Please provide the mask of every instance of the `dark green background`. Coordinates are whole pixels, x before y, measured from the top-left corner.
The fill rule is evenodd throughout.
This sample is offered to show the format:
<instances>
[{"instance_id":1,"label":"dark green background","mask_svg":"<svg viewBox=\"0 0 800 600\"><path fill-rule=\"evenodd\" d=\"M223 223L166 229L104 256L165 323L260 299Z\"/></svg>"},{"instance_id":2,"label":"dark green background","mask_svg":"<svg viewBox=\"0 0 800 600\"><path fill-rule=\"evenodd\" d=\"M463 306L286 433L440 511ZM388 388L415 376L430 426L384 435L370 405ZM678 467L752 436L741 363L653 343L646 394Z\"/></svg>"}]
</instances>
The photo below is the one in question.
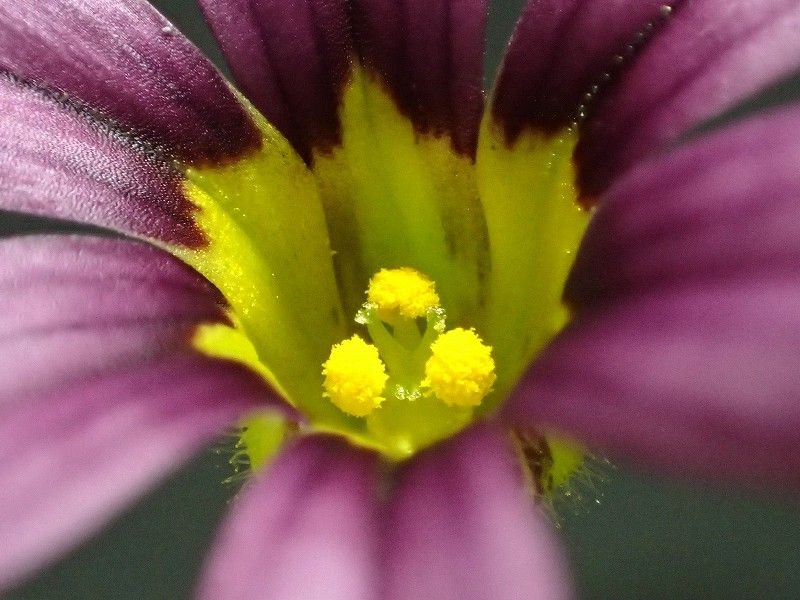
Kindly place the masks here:
<instances>
[{"instance_id":1,"label":"dark green background","mask_svg":"<svg viewBox=\"0 0 800 600\"><path fill-rule=\"evenodd\" d=\"M797 503L763 495L760 499L738 493L708 490L607 467L603 481L595 485L587 502L562 508L562 532L583 598L800 598L800 513ZM224 454L210 449L119 519L107 531L9 596L13 598L65 598L174 599L188 597L214 530L236 487L221 482L231 474ZM192 0L155 0L155 4L220 65L219 53ZM493 73L523 0L496 1L490 17L487 73ZM797 101L800 78L795 76L731 112L725 120L771 104ZM41 224L0 212L0 235L22 231L61 228L54 223Z\"/></svg>"}]
</instances>

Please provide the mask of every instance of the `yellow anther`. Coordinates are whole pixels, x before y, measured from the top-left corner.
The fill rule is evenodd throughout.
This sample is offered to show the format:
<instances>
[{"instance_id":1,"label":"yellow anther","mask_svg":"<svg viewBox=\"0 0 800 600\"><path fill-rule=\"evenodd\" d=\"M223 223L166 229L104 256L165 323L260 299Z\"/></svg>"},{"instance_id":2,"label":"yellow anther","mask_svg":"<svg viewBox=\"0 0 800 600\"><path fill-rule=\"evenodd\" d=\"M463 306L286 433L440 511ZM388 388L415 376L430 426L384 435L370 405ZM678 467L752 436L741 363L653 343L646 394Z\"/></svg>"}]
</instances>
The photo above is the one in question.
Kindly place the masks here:
<instances>
[{"instance_id":1,"label":"yellow anther","mask_svg":"<svg viewBox=\"0 0 800 600\"><path fill-rule=\"evenodd\" d=\"M491 347L483 343L481 339L474 331L461 328L456 328L442 334L431 346L432 354L425 366L425 377L421 384L443 402L452 406L477 406L489 392L496 379L494 361L491 355Z\"/></svg>"},{"instance_id":2,"label":"yellow anther","mask_svg":"<svg viewBox=\"0 0 800 600\"><path fill-rule=\"evenodd\" d=\"M367 416L384 401L383 392L388 378L385 367L375 346L367 343L357 335L333 346L328 360L323 364L324 386L324 396L329 398L333 404L346 413L359 417Z\"/></svg>"},{"instance_id":3,"label":"yellow anther","mask_svg":"<svg viewBox=\"0 0 800 600\"><path fill-rule=\"evenodd\" d=\"M367 292L368 301L376 306L379 317L385 322L392 323L399 317L411 319L425 316L428 310L439 305L439 298L435 290L435 284L425 276L412 268L404 267L396 269L382 269L370 280Z\"/></svg>"}]
</instances>

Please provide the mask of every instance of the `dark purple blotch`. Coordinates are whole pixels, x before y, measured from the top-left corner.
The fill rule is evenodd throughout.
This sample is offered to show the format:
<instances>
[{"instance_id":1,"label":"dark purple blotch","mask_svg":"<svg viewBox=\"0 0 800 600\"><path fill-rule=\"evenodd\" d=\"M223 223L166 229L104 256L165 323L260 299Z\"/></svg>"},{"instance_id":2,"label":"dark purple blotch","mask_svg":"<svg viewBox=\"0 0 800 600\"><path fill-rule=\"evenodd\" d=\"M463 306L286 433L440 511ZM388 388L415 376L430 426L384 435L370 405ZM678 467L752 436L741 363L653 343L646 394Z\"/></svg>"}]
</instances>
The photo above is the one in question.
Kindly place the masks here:
<instances>
[{"instance_id":1,"label":"dark purple blotch","mask_svg":"<svg viewBox=\"0 0 800 600\"><path fill-rule=\"evenodd\" d=\"M262 141L257 128L219 73L201 53L146 1L123 2L99 0L78 3L72 0L16 0L0 6L0 55L4 69L41 88L57 90L79 103L87 105L154 145L169 149L178 159L195 164L216 164L230 161L259 146Z\"/></svg>"},{"instance_id":2,"label":"dark purple blotch","mask_svg":"<svg viewBox=\"0 0 800 600\"><path fill-rule=\"evenodd\" d=\"M0 70L0 153L4 158L0 163L0 209L86 223L122 232L191 247L201 247L208 241L193 219L196 208L182 192L183 172L165 148L156 146L103 115L57 90L42 88Z\"/></svg>"},{"instance_id":3,"label":"dark purple blotch","mask_svg":"<svg viewBox=\"0 0 800 600\"><path fill-rule=\"evenodd\" d=\"M448 1L444 0L282 0L200 0L239 85L259 109L285 135L308 164L314 150L328 151L341 143L341 126L338 116L340 99L352 72L354 56L385 83L402 113L410 118L418 132L449 136L457 152L473 157L483 105L482 65L484 29L487 10L485 0Z\"/></svg>"}]
</instances>

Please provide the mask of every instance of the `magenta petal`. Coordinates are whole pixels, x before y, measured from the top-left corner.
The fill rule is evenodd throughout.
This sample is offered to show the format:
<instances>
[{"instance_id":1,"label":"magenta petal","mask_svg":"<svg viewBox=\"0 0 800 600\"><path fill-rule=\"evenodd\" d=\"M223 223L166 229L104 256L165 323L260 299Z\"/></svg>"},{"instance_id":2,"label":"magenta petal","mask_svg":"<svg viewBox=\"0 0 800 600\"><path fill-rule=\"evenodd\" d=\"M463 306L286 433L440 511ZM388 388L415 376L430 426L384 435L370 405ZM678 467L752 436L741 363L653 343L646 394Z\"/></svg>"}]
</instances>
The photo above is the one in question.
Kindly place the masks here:
<instances>
[{"instance_id":1,"label":"magenta petal","mask_svg":"<svg viewBox=\"0 0 800 600\"><path fill-rule=\"evenodd\" d=\"M414 459L399 475L385 528L387 599L423 598L427 600L480 600L491 598L510 600L553 600L570 597L569 580L561 550L550 526L524 491L511 449L499 434L486 428L476 428Z\"/></svg>"},{"instance_id":2,"label":"magenta petal","mask_svg":"<svg viewBox=\"0 0 800 600\"><path fill-rule=\"evenodd\" d=\"M48 93L0 73L0 182L0 208L49 217L55 217L88 223L165 241L192 246L201 245L205 240L192 219L194 207L181 191L182 174L169 157L147 149L98 116L86 111L81 112Z\"/></svg>"},{"instance_id":3,"label":"magenta petal","mask_svg":"<svg viewBox=\"0 0 800 600\"><path fill-rule=\"evenodd\" d=\"M492 110L493 116L503 124L508 138L513 141L526 127L553 132L570 125L577 115L579 106L592 85L602 83L602 74L611 70L614 56L624 52L625 48L649 23L654 26L662 20L662 6L666 4L664 0L626 0L618 1L576 0L529 0L513 36L495 86Z\"/></svg>"},{"instance_id":4,"label":"magenta petal","mask_svg":"<svg viewBox=\"0 0 800 600\"><path fill-rule=\"evenodd\" d=\"M507 405L508 416L515 422L556 429L621 458L675 474L800 487L800 347L799 294L796 282L754 278L744 281L693 287L618 300L617 305L582 316L539 357Z\"/></svg>"},{"instance_id":5,"label":"magenta petal","mask_svg":"<svg viewBox=\"0 0 800 600\"><path fill-rule=\"evenodd\" d=\"M8 239L0 243L0 406L7 402L21 402L26 395L62 391L87 379L187 351L190 337L195 327L202 322L227 322L224 301L216 289L189 268L160 250L139 243L99 238L55 236Z\"/></svg>"},{"instance_id":6,"label":"magenta petal","mask_svg":"<svg viewBox=\"0 0 800 600\"><path fill-rule=\"evenodd\" d=\"M704 0L700 1L628 0L611 1L575 0L530 0L516 31L497 82L493 102L493 116L504 125L508 140L513 140L527 127L551 133L571 124L584 107L588 115L581 128L581 140L576 153L581 193L589 199L597 197L630 166L705 120L716 115L797 69L800 59L800 5L794 0L755 2L751 0Z\"/></svg>"},{"instance_id":7,"label":"magenta petal","mask_svg":"<svg viewBox=\"0 0 800 600\"><path fill-rule=\"evenodd\" d=\"M702 282L771 275L777 280L800 277L800 162L800 108L778 111L744 122L641 165L611 188L602 201L585 235L565 292L569 304L582 311L594 304L608 303L620 296L661 288L673 288L694 281Z\"/></svg>"},{"instance_id":8,"label":"magenta petal","mask_svg":"<svg viewBox=\"0 0 800 600\"><path fill-rule=\"evenodd\" d=\"M199 358L170 361L163 365L144 365L91 382L49 393L24 406L0 407L0 535L4 547L0 558L0 588L5 588L96 532L103 524L238 418L246 411L256 409L266 397L262 384L242 368Z\"/></svg>"},{"instance_id":9,"label":"magenta petal","mask_svg":"<svg viewBox=\"0 0 800 600\"><path fill-rule=\"evenodd\" d=\"M797 138L800 111L794 109L745 123L633 169L610 189L587 233L566 293L576 312L575 322L538 358L507 407L511 418L561 430L623 457L675 473L800 487L800 267L800 143Z\"/></svg>"},{"instance_id":10,"label":"magenta petal","mask_svg":"<svg viewBox=\"0 0 800 600\"><path fill-rule=\"evenodd\" d=\"M248 97L272 124L276 126L308 162L313 146L329 147L339 142L339 127L337 111L338 93L349 73L352 49L348 30L349 20L344 2L295 0L273 1L247 0L200 0L200 4L218 40L238 84Z\"/></svg>"},{"instance_id":11,"label":"magenta petal","mask_svg":"<svg viewBox=\"0 0 800 600\"><path fill-rule=\"evenodd\" d=\"M375 563L377 520L375 489L376 456L364 451L354 449L338 438L310 437L285 450L264 475L256 478L243 491L221 531L203 579L198 596L212 600L298 599L363 600L376 597Z\"/></svg>"},{"instance_id":12,"label":"magenta petal","mask_svg":"<svg viewBox=\"0 0 800 600\"><path fill-rule=\"evenodd\" d=\"M455 150L463 154L474 156L478 129L483 109L483 61L485 42L485 26L488 10L488 0L355 0L353 16L358 52L363 63L383 77L391 90L402 112L408 115L419 130L439 135L450 134Z\"/></svg>"},{"instance_id":13,"label":"magenta petal","mask_svg":"<svg viewBox=\"0 0 800 600\"><path fill-rule=\"evenodd\" d=\"M482 85L483 34L487 11L486 0L357 0L350 2L343 0L200 0L240 86L261 111L276 125L308 162L314 148L325 150L341 141L337 104L354 64L361 63L382 77L401 109L421 131L450 135L457 150L468 155L474 152L483 102Z\"/></svg>"},{"instance_id":14,"label":"magenta petal","mask_svg":"<svg viewBox=\"0 0 800 600\"><path fill-rule=\"evenodd\" d=\"M643 157L705 120L722 112L796 70L800 64L800 4L795 0L772 0L765 2L746 0L705 0L700 2L682 2L668 23L642 50L613 86L592 107L577 154L582 191L589 196L597 196L617 177Z\"/></svg>"},{"instance_id":15,"label":"magenta petal","mask_svg":"<svg viewBox=\"0 0 800 600\"><path fill-rule=\"evenodd\" d=\"M9 73L29 83L54 102L77 111L86 117L86 105L119 128L118 135L130 134L189 161L218 161L233 157L261 142L256 128L216 69L145 0L47 0L16 0L0 6L0 74Z\"/></svg>"},{"instance_id":16,"label":"magenta petal","mask_svg":"<svg viewBox=\"0 0 800 600\"><path fill-rule=\"evenodd\" d=\"M141 244L121 240L56 237L33 237L0 241L0 540L0 588L10 585L95 532L116 513L244 413L259 408L280 407L259 376L234 363L202 357L191 349L188 342L197 323L226 321L220 296L212 286L168 254Z\"/></svg>"}]
</instances>

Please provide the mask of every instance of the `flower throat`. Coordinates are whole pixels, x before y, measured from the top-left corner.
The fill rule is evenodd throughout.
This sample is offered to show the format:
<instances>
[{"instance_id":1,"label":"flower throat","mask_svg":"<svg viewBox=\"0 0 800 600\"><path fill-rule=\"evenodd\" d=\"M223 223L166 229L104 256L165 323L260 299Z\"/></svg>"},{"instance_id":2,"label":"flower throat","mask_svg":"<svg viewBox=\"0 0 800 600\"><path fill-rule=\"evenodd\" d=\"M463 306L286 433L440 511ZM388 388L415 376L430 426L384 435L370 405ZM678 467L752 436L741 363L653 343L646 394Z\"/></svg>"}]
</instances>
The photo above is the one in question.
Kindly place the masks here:
<instances>
[{"instance_id":1,"label":"flower throat","mask_svg":"<svg viewBox=\"0 0 800 600\"><path fill-rule=\"evenodd\" d=\"M382 269L369 282L366 301L355 316L355 321L364 327L371 344L357 334L333 346L329 357L323 365L323 396L345 413L365 420L366 433L389 454L401 458L457 432L472 420L473 411L491 391L496 378L492 350L473 329L455 328L447 331L445 310L441 306L433 281L412 268Z\"/></svg>"}]
</instances>

